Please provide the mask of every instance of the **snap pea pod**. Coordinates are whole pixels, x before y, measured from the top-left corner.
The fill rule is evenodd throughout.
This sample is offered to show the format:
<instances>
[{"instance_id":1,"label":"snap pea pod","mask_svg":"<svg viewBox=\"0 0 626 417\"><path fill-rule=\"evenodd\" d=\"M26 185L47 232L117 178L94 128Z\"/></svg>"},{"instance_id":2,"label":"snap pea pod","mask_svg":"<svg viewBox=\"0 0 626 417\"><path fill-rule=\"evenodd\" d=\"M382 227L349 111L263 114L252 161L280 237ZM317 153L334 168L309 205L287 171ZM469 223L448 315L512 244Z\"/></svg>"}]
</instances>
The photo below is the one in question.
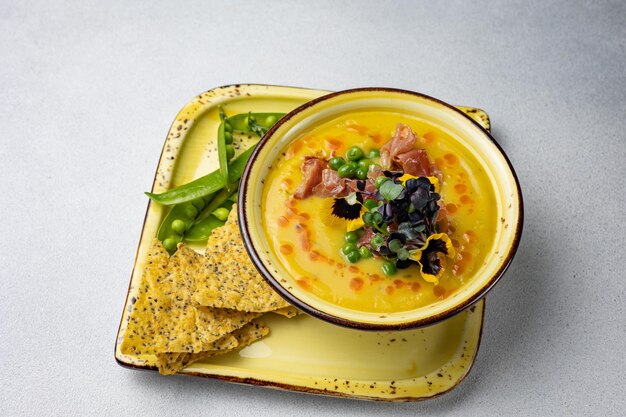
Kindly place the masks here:
<instances>
[{"instance_id":1,"label":"snap pea pod","mask_svg":"<svg viewBox=\"0 0 626 417\"><path fill-rule=\"evenodd\" d=\"M199 198L186 203L174 205L162 222L157 233L157 238L162 241L165 248L170 254L175 252L177 244L182 241L185 232L193 226L194 222L198 215L212 200L215 195L215 192L203 198Z\"/></svg>"},{"instance_id":2,"label":"snap pea pod","mask_svg":"<svg viewBox=\"0 0 626 417\"><path fill-rule=\"evenodd\" d=\"M217 144L218 153L219 167L222 178L228 178L229 172L227 153L226 147L225 130L225 122L227 119L226 117L220 124L218 129Z\"/></svg>"},{"instance_id":3,"label":"snap pea pod","mask_svg":"<svg viewBox=\"0 0 626 417\"><path fill-rule=\"evenodd\" d=\"M199 223L211 215L215 209L219 208L225 201L231 200L231 196L237 193L239 186L240 182L239 180L234 183L230 184L229 187L223 189L214 196L212 200L202 211L198 216L195 221L195 223Z\"/></svg>"},{"instance_id":4,"label":"snap pea pod","mask_svg":"<svg viewBox=\"0 0 626 417\"><path fill-rule=\"evenodd\" d=\"M190 201L200 197L204 197L220 190L228 184L238 181L243 173L246 164L256 145L253 145L230 163L229 168L228 181L224 181L223 177L219 170L214 171L191 182L172 189L160 194L146 193L152 200L164 205L171 205L178 204Z\"/></svg>"},{"instance_id":5,"label":"snap pea pod","mask_svg":"<svg viewBox=\"0 0 626 417\"><path fill-rule=\"evenodd\" d=\"M184 238L186 241L195 242L203 241L207 240L213 230L224 225L225 224L225 220L218 219L215 215L209 213L209 216L193 225L187 232ZM231 210L234 203L229 200L223 201L219 208L224 208L229 211Z\"/></svg>"},{"instance_id":6,"label":"snap pea pod","mask_svg":"<svg viewBox=\"0 0 626 417\"><path fill-rule=\"evenodd\" d=\"M254 132L250 125L250 115L255 120L257 124L265 128L266 128L265 132L270 128L280 119L286 114L284 113L242 113L227 118L234 131L241 133L247 133Z\"/></svg>"}]
</instances>

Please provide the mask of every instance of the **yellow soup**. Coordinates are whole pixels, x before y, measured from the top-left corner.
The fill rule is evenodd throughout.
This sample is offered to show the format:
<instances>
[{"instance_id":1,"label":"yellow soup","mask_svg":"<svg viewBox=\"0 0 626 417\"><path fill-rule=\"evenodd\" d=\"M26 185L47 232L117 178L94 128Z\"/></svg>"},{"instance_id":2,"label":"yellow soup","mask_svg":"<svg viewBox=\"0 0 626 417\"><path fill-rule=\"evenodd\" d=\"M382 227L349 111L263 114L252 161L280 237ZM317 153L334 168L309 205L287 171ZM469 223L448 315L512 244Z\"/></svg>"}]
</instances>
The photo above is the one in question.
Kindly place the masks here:
<instances>
[{"instance_id":1,"label":"yellow soup","mask_svg":"<svg viewBox=\"0 0 626 417\"><path fill-rule=\"evenodd\" d=\"M371 111L344 115L313 128L284 149L265 181L262 204L264 228L276 256L297 280L298 285L323 299L344 307L367 312L398 312L422 307L448 297L472 279L475 272L484 262L485 256L492 246L496 227L496 214L494 192L485 172L473 155L443 130L423 120L391 112ZM327 158L332 155L345 156L346 150L352 146L359 146L367 152L372 149L379 149L392 138L398 123L408 124L418 137L418 146L427 150L430 161L444 174L439 193L446 212L448 233L456 250L455 258L447 259L445 272L437 285L429 283L422 278L418 265L398 270L395 275L386 276L381 272L382 258L361 259L353 265L339 252L344 243L345 230L328 226L322 221L321 214L326 199L314 196L300 200L290 198L302 181L301 166L306 155Z\"/></svg>"}]
</instances>

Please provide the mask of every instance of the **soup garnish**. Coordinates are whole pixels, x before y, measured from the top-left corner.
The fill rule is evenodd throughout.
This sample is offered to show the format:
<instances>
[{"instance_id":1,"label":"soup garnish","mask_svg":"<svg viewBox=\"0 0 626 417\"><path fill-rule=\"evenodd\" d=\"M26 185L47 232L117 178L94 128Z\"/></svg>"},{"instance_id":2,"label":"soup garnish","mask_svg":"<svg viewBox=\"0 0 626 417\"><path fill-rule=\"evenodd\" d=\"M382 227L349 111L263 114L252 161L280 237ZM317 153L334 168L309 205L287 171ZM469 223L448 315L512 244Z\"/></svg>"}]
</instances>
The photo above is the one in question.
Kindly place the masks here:
<instances>
[{"instance_id":1,"label":"soup garnish","mask_svg":"<svg viewBox=\"0 0 626 417\"><path fill-rule=\"evenodd\" d=\"M372 149L367 154L358 146L352 146L346 152L345 159L337 155L329 159L308 156L302 164L303 181L294 194L294 199L321 197L327 199L321 214L326 224L333 226L343 225L346 230L345 241L340 250L348 262L356 263L362 258L374 257L381 260L381 270L386 275L394 275L398 269L405 269L412 265L419 266L422 277L429 282L437 283L445 268L446 257L455 257L455 251L449 237L437 222L442 204L440 195L436 192L439 185L438 170L430 163L426 150L415 148L417 139L410 127L404 124L398 124L394 137L380 149Z\"/></svg>"}]
</instances>

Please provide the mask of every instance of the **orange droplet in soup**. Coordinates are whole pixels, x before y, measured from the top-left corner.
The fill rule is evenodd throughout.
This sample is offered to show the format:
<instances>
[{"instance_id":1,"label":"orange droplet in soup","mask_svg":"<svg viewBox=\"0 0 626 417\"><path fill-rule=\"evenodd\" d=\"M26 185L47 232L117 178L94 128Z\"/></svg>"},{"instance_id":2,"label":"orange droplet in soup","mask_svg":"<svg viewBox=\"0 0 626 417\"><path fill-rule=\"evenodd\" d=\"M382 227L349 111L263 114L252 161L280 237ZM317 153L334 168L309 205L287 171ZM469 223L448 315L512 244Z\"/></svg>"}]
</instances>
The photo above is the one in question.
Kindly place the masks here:
<instances>
[{"instance_id":1,"label":"orange droplet in soup","mask_svg":"<svg viewBox=\"0 0 626 417\"><path fill-rule=\"evenodd\" d=\"M462 194L466 192L467 190L467 186L464 184L456 184L454 187L455 191L460 194Z\"/></svg>"},{"instance_id":2,"label":"orange droplet in soup","mask_svg":"<svg viewBox=\"0 0 626 417\"><path fill-rule=\"evenodd\" d=\"M433 288L433 294L438 298L444 298L446 291L443 287L439 285L435 285Z\"/></svg>"},{"instance_id":3,"label":"orange droplet in soup","mask_svg":"<svg viewBox=\"0 0 626 417\"><path fill-rule=\"evenodd\" d=\"M359 272L359 268L355 266L350 266L348 269L349 271L353 273L357 273Z\"/></svg>"},{"instance_id":4,"label":"orange droplet in soup","mask_svg":"<svg viewBox=\"0 0 626 417\"><path fill-rule=\"evenodd\" d=\"M334 151L338 150L342 147L343 143L339 140L335 138L328 138L323 142L325 142L325 146L329 149Z\"/></svg>"},{"instance_id":5,"label":"orange droplet in soup","mask_svg":"<svg viewBox=\"0 0 626 417\"><path fill-rule=\"evenodd\" d=\"M473 199L467 195L462 195L460 199L461 203L466 204L464 205L469 205L473 203Z\"/></svg>"},{"instance_id":6,"label":"orange droplet in soup","mask_svg":"<svg viewBox=\"0 0 626 417\"><path fill-rule=\"evenodd\" d=\"M393 294L394 290L394 287L390 285L386 287L385 292L389 295Z\"/></svg>"},{"instance_id":7,"label":"orange droplet in soup","mask_svg":"<svg viewBox=\"0 0 626 417\"><path fill-rule=\"evenodd\" d=\"M297 140L288 148L287 153L294 154L295 154L302 148L303 144L303 140Z\"/></svg>"},{"instance_id":8,"label":"orange droplet in soup","mask_svg":"<svg viewBox=\"0 0 626 417\"><path fill-rule=\"evenodd\" d=\"M296 280L296 283L302 288L308 291L309 290L311 289L311 284L308 278L304 277L301 278Z\"/></svg>"},{"instance_id":9,"label":"orange droplet in soup","mask_svg":"<svg viewBox=\"0 0 626 417\"><path fill-rule=\"evenodd\" d=\"M310 252L309 257L311 260L315 261L319 259L320 259L321 256L319 252L315 250L314 250Z\"/></svg>"},{"instance_id":10,"label":"orange droplet in soup","mask_svg":"<svg viewBox=\"0 0 626 417\"><path fill-rule=\"evenodd\" d=\"M469 261L472 259L472 255L471 253L466 251L462 251L461 253L460 251L460 257L461 255L462 259L465 259Z\"/></svg>"},{"instance_id":11,"label":"orange droplet in soup","mask_svg":"<svg viewBox=\"0 0 626 417\"><path fill-rule=\"evenodd\" d=\"M356 124L350 124L346 129L346 130L355 132L362 136L366 134L369 129L368 127Z\"/></svg>"},{"instance_id":12,"label":"orange droplet in soup","mask_svg":"<svg viewBox=\"0 0 626 417\"><path fill-rule=\"evenodd\" d=\"M311 242L307 235L305 234L301 236L300 242L301 248L305 251L310 251L311 247Z\"/></svg>"},{"instance_id":13,"label":"orange droplet in soup","mask_svg":"<svg viewBox=\"0 0 626 417\"><path fill-rule=\"evenodd\" d=\"M362 279L360 278L352 278L349 285L350 285L350 288L355 291L358 291L363 287L364 283Z\"/></svg>"},{"instance_id":14,"label":"orange droplet in soup","mask_svg":"<svg viewBox=\"0 0 626 417\"><path fill-rule=\"evenodd\" d=\"M293 183L293 182L291 179L287 178L281 182L281 187L284 189L289 189Z\"/></svg>"},{"instance_id":15,"label":"orange droplet in soup","mask_svg":"<svg viewBox=\"0 0 626 417\"><path fill-rule=\"evenodd\" d=\"M436 165L438 169L443 171L445 168L445 163L444 159L440 158L436 158L435 161L435 165Z\"/></svg>"},{"instance_id":16,"label":"orange droplet in soup","mask_svg":"<svg viewBox=\"0 0 626 417\"><path fill-rule=\"evenodd\" d=\"M459 259L452 267L452 271L453 275L457 276L463 274L463 273L467 267L467 261L463 259Z\"/></svg>"},{"instance_id":17,"label":"orange droplet in soup","mask_svg":"<svg viewBox=\"0 0 626 417\"><path fill-rule=\"evenodd\" d=\"M370 281L374 282L382 280L382 277L378 274L372 274L370 277Z\"/></svg>"},{"instance_id":18,"label":"orange droplet in soup","mask_svg":"<svg viewBox=\"0 0 626 417\"><path fill-rule=\"evenodd\" d=\"M419 292L421 288L421 286L418 282L414 282L409 285L410 289L414 292Z\"/></svg>"},{"instance_id":19,"label":"orange droplet in soup","mask_svg":"<svg viewBox=\"0 0 626 417\"><path fill-rule=\"evenodd\" d=\"M434 142L436 138L436 134L433 132L426 132L421 138L421 142L424 144L429 144Z\"/></svg>"},{"instance_id":20,"label":"orange droplet in soup","mask_svg":"<svg viewBox=\"0 0 626 417\"><path fill-rule=\"evenodd\" d=\"M454 154L448 153L449 154L445 154L444 157L445 161L450 165L455 165L457 162L457 158Z\"/></svg>"},{"instance_id":21,"label":"orange droplet in soup","mask_svg":"<svg viewBox=\"0 0 626 417\"><path fill-rule=\"evenodd\" d=\"M477 237L475 232L471 230L469 230L463 234L463 238L469 243L471 244L476 241L476 239Z\"/></svg>"},{"instance_id":22,"label":"orange droplet in soup","mask_svg":"<svg viewBox=\"0 0 626 417\"><path fill-rule=\"evenodd\" d=\"M311 217L310 214L306 213L302 213L301 212L300 217L306 220L310 220Z\"/></svg>"},{"instance_id":23,"label":"orange droplet in soup","mask_svg":"<svg viewBox=\"0 0 626 417\"><path fill-rule=\"evenodd\" d=\"M403 280L397 279L393 281L394 286L397 288L402 288L404 285L405 284Z\"/></svg>"},{"instance_id":24,"label":"orange droplet in soup","mask_svg":"<svg viewBox=\"0 0 626 417\"><path fill-rule=\"evenodd\" d=\"M282 244L279 248L280 252L285 255L289 255L293 253L293 247L289 244Z\"/></svg>"},{"instance_id":25,"label":"orange droplet in soup","mask_svg":"<svg viewBox=\"0 0 626 417\"><path fill-rule=\"evenodd\" d=\"M446 205L446 210L449 214L453 214L457 212L457 207L455 204L451 203L450 203Z\"/></svg>"},{"instance_id":26,"label":"orange droplet in soup","mask_svg":"<svg viewBox=\"0 0 626 417\"><path fill-rule=\"evenodd\" d=\"M289 224L289 220L284 216L280 216L277 220L277 223L279 227L285 227Z\"/></svg>"},{"instance_id":27,"label":"orange droplet in soup","mask_svg":"<svg viewBox=\"0 0 626 417\"><path fill-rule=\"evenodd\" d=\"M369 135L369 136L375 144L376 143L380 143L382 139L382 137L380 133L373 133Z\"/></svg>"},{"instance_id":28,"label":"orange droplet in soup","mask_svg":"<svg viewBox=\"0 0 626 417\"><path fill-rule=\"evenodd\" d=\"M290 198L285 201L285 206L288 208L295 209L297 206L297 202L294 198Z\"/></svg>"}]
</instances>

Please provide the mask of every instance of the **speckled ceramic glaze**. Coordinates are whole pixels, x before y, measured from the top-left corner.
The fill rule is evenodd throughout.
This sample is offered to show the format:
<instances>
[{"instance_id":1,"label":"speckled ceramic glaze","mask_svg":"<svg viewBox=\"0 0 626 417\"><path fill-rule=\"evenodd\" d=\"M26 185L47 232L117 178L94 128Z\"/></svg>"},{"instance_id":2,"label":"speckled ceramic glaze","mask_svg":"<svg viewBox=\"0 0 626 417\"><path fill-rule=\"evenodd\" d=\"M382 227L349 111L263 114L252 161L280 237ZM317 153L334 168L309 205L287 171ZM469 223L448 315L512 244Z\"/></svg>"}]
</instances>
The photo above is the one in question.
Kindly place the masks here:
<instances>
[{"instance_id":1,"label":"speckled ceramic glaze","mask_svg":"<svg viewBox=\"0 0 626 417\"><path fill-rule=\"evenodd\" d=\"M300 309L323 320L348 327L370 330L399 330L420 327L441 321L469 307L482 297L502 276L515 253L522 229L522 198L518 182L512 167L504 153L487 131L466 114L454 107L433 98L409 91L377 88L365 88L333 93L307 103L282 118L265 136L252 155L242 178L239 203L240 225L246 246L252 259L259 270L275 290ZM313 127L340 116L374 109L382 111L389 111L425 120L441 128L457 141L475 157L483 168L495 192L496 209L498 221L493 245L488 251L484 262L469 281L450 296L431 304L415 309L384 314L350 309L319 297L296 284L297 276L292 276L288 267L278 260L263 226L262 199L265 179L280 154L291 143Z\"/></svg>"},{"instance_id":2,"label":"speckled ceramic glaze","mask_svg":"<svg viewBox=\"0 0 626 417\"><path fill-rule=\"evenodd\" d=\"M485 302L481 300L473 307L452 318L426 328L399 332L365 332L335 326L305 315L290 319L276 316L264 319L271 329L270 336L240 351L198 362L182 370L182 374L213 378L234 382L302 392L381 401L412 401L432 398L447 392L457 386L470 370L479 348ZM229 114L251 111L287 112L329 92L308 89L261 85L234 85L211 90L194 97L177 115L166 138L151 191L160 192L190 181L218 167L215 136L219 120L217 105L223 105ZM126 310L136 293L146 261L148 249L167 211L159 204L149 203L125 305ZM120 365L131 368L155 370L154 357L149 355L135 356L122 354L119 348L127 324L121 321L116 342L115 357ZM486 113L478 109L459 107L487 129L490 123ZM238 142L240 150L250 143ZM255 141L244 137L240 141Z\"/></svg>"}]
</instances>

